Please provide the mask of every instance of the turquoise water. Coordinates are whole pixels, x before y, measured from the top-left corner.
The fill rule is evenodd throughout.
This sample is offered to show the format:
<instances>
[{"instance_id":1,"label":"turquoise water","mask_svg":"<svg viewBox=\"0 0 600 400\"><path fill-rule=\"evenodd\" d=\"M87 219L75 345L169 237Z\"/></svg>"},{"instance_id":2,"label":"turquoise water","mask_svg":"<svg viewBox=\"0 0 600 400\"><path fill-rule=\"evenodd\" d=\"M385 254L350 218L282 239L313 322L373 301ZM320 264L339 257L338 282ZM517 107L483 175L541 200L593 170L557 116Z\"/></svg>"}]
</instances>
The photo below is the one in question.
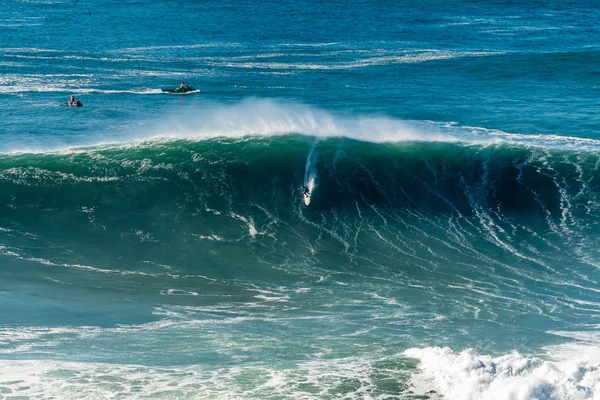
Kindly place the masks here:
<instances>
[{"instance_id":1,"label":"turquoise water","mask_svg":"<svg viewBox=\"0 0 600 400\"><path fill-rule=\"evenodd\" d=\"M403 399L594 399L600 392L600 234L600 143L598 106L599 14L595 2L426 1L422 2L205 2L12 0L0 9L0 344L0 399L18 398ZM161 91L183 81L202 90L198 94L170 95ZM310 206L304 205L299 188L313 178ZM61 107L73 93L85 104L82 108Z\"/></svg>"}]
</instances>

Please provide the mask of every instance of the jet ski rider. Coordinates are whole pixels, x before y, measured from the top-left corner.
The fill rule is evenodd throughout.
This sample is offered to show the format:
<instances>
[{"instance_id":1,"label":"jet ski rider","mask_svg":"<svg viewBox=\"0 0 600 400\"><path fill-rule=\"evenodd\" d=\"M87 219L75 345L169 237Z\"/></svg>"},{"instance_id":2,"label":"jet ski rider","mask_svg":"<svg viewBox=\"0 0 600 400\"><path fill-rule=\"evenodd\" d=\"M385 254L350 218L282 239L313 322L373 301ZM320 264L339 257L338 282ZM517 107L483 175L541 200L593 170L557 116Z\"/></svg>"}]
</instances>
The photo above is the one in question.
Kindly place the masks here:
<instances>
[{"instance_id":1,"label":"jet ski rider","mask_svg":"<svg viewBox=\"0 0 600 400\"><path fill-rule=\"evenodd\" d=\"M69 100L67 104L70 106L77 106L81 103L80 102L74 95L71 95Z\"/></svg>"}]
</instances>

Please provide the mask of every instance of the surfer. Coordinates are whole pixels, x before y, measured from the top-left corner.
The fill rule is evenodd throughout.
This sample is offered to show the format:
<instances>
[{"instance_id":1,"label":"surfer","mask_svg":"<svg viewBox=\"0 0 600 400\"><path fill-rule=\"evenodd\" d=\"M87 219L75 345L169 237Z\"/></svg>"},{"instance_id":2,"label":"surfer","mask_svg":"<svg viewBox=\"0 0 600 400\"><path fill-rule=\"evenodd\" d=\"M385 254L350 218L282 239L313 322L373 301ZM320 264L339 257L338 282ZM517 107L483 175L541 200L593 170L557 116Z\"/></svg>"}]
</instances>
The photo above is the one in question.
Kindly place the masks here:
<instances>
[{"instance_id":1,"label":"surfer","mask_svg":"<svg viewBox=\"0 0 600 400\"><path fill-rule=\"evenodd\" d=\"M311 192L309 187L305 185L298 189L301 191L304 203L308 206L310 204L311 198Z\"/></svg>"}]
</instances>

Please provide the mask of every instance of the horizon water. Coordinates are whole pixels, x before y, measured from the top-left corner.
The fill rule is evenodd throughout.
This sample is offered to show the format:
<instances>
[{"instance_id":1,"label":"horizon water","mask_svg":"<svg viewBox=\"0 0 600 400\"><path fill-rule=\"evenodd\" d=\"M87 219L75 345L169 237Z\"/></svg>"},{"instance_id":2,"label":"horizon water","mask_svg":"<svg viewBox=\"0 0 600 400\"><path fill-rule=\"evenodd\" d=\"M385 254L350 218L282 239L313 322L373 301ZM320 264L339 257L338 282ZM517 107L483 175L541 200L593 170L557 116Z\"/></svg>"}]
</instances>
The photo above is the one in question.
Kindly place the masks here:
<instances>
[{"instance_id":1,"label":"horizon water","mask_svg":"<svg viewBox=\"0 0 600 400\"><path fill-rule=\"evenodd\" d=\"M235 399L598 399L600 395L600 128L599 103L600 13L597 2L425 1L274 2L208 1L7 0L0 9L0 378L0 399L94 398ZM174 96L162 91L184 81L201 92ZM299 187L311 183L311 205L304 205ZM73 93L85 104L80 108L61 107Z\"/></svg>"}]
</instances>

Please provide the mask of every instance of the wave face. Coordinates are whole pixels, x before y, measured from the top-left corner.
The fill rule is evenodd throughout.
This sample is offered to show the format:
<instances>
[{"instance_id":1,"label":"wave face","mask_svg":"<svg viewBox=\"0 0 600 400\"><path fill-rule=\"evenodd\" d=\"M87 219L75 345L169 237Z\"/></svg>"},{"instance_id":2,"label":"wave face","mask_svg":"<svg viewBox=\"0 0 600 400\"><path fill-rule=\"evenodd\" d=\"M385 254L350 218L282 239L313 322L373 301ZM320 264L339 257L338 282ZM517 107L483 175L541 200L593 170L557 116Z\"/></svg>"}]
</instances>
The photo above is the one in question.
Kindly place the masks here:
<instances>
[{"instance_id":1,"label":"wave face","mask_svg":"<svg viewBox=\"0 0 600 400\"><path fill-rule=\"evenodd\" d=\"M457 250L475 246L473 240L484 240L489 247L531 264L549 267L554 259L553 249L572 242L575 260L595 261L598 183L595 177L599 160L596 152L531 149L505 143L484 145L414 142L373 144L338 137L329 139L292 136L223 138L200 141L162 139L123 145L111 145L54 153L0 154L3 228L19 230L24 229L34 235L65 237L71 232L93 236L99 234L117 237L136 225L155 240L175 239L182 240L186 235L212 232L225 239L242 239L247 229L237 230L233 226L248 227L250 220L257 221L256 230L276 236L291 228L302 236L310 237L312 229L328 231L347 250L360 250L361 242L354 236L358 228L384 228L395 234L408 230L417 242L425 232L441 230L434 235ZM309 209L299 207L297 188L302 185L308 173L316 175L314 202ZM33 220L52 222L29 226Z\"/></svg>"},{"instance_id":2,"label":"wave face","mask_svg":"<svg viewBox=\"0 0 600 400\"><path fill-rule=\"evenodd\" d=\"M226 290L218 282L234 280L238 285L296 285L297 280L342 275L390 280L392 293L410 289L409 305L428 315L434 309L444 317L463 315L499 322L505 314L536 314L532 320L509 329L532 329L548 322L555 329L589 320L585 305L598 295L594 284L598 265L598 156L596 152L531 149L507 144L473 145L454 143L367 143L341 138L322 139L297 135L203 140L156 140L130 145L111 145L61 153L9 154L0 155L0 221L4 272L30 279L33 268L71 274L99 273L108 288L116 275L130 280L142 276L179 277L168 290L208 294ZM298 189L309 174L316 180L310 207L303 206ZM27 314L10 314L7 319L27 319ZM164 289L139 288L141 292L160 292ZM206 277L199 290L197 274ZM363 288L372 283L356 282Z\"/></svg>"}]
</instances>

